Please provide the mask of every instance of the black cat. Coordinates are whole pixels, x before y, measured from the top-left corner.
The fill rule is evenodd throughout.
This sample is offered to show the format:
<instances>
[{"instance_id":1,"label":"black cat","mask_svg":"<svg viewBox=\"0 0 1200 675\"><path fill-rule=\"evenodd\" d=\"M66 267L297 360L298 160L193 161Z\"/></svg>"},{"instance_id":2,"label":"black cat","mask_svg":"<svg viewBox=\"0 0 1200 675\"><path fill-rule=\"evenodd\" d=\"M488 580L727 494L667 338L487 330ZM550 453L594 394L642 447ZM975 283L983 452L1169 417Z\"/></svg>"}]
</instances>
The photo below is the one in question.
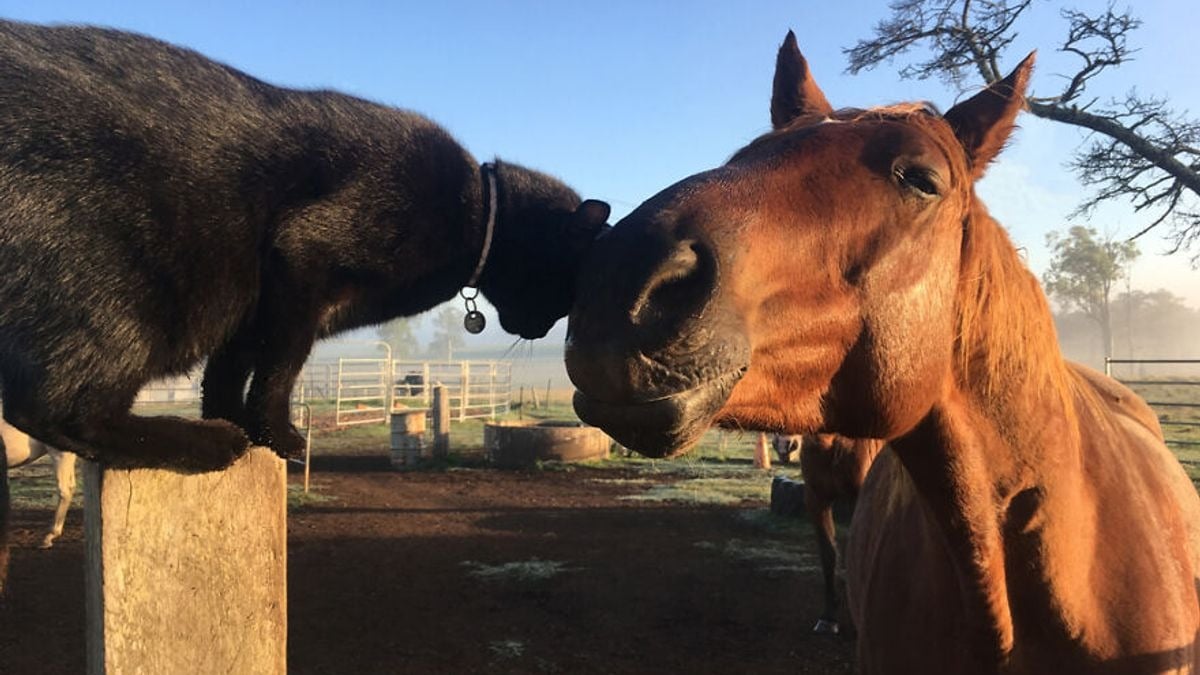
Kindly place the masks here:
<instances>
[{"instance_id":1,"label":"black cat","mask_svg":"<svg viewBox=\"0 0 1200 675\"><path fill-rule=\"evenodd\" d=\"M316 337L423 311L453 297L487 257L476 285L498 308L504 329L528 338L540 337L571 307L576 267L610 214L606 203L581 200L570 188L548 176L504 162L481 166L443 129L418 115L328 91L298 91L274 87L190 51L134 34L86 27L45 27L0 21L0 375L6 420L48 444L117 466L168 466L192 471L226 467L253 442L287 455L302 449L287 415L293 383ZM202 421L133 416L128 409L147 380L187 371L206 356Z\"/></svg>"}]
</instances>

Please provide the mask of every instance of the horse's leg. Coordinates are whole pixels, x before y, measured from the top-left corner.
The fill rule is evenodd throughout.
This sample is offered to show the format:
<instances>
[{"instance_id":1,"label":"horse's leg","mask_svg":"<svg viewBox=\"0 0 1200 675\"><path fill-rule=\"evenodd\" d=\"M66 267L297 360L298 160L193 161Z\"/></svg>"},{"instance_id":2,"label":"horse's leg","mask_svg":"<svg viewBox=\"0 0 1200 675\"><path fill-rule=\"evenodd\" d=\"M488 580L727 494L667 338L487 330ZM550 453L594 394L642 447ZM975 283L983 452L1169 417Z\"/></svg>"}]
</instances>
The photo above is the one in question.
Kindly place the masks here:
<instances>
[{"instance_id":1,"label":"horse's leg","mask_svg":"<svg viewBox=\"0 0 1200 675\"><path fill-rule=\"evenodd\" d=\"M201 413L204 419L224 419L246 428L245 409L246 384L253 368L255 355L252 328L243 325L225 345L223 345L208 358L201 385L202 393Z\"/></svg>"},{"instance_id":2,"label":"horse's leg","mask_svg":"<svg viewBox=\"0 0 1200 675\"><path fill-rule=\"evenodd\" d=\"M58 491L58 501L53 522L50 530L44 538L40 548L45 549L51 548L54 540L62 534L66 519L72 500L76 484L76 455L67 452L51 451L50 455L55 465L56 483Z\"/></svg>"},{"instance_id":3,"label":"horse's leg","mask_svg":"<svg viewBox=\"0 0 1200 675\"><path fill-rule=\"evenodd\" d=\"M832 500L820 496L810 485L805 485L805 506L815 534L821 563L824 586L824 607L820 617L812 629L815 634L836 634L840 631L837 619L838 597L836 578L837 552L832 507Z\"/></svg>"}]
</instances>

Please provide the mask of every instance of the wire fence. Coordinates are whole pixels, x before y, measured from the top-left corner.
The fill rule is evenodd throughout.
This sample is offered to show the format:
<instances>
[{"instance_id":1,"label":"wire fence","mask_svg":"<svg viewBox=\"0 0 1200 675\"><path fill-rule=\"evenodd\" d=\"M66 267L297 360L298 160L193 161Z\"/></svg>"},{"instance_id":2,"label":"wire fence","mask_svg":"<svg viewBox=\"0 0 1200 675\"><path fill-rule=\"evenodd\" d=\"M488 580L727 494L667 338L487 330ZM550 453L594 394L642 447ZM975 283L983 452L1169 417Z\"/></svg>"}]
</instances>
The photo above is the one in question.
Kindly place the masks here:
<instances>
[{"instance_id":1,"label":"wire fence","mask_svg":"<svg viewBox=\"0 0 1200 675\"><path fill-rule=\"evenodd\" d=\"M1136 366L1132 369L1143 373L1147 365L1155 366L1157 372L1162 372L1164 366L1183 366L1200 364L1200 359L1121 359L1105 358L1105 372L1141 395L1157 414L1168 444L1177 447L1200 447L1200 377L1160 375L1149 377L1142 375L1115 375L1114 371L1129 370L1129 366Z\"/></svg>"}]
</instances>

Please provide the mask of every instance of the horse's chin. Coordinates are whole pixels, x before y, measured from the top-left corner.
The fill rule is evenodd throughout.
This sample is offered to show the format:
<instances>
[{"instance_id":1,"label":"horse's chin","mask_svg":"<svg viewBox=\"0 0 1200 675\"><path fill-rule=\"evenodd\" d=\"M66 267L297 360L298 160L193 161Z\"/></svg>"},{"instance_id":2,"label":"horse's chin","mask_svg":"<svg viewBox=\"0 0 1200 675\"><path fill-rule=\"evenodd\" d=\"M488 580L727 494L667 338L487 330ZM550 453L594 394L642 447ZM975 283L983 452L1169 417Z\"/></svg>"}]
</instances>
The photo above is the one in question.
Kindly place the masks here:
<instances>
[{"instance_id":1,"label":"horse's chin","mask_svg":"<svg viewBox=\"0 0 1200 675\"><path fill-rule=\"evenodd\" d=\"M648 457L659 458L676 456L687 452L711 426L715 416L724 404L742 373L737 372L710 381L691 389L651 401L614 403L596 400L577 390L574 397L574 407L580 418L587 423L601 428L620 444Z\"/></svg>"}]
</instances>

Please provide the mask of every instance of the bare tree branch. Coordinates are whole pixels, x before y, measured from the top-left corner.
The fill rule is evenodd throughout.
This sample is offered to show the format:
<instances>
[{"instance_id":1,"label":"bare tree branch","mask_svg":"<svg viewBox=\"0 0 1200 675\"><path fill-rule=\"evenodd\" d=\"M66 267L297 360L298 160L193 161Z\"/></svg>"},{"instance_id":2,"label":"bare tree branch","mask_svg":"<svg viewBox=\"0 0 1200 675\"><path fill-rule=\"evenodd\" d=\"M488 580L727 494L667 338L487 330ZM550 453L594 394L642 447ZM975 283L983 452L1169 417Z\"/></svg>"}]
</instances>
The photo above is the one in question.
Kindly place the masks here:
<instances>
[{"instance_id":1,"label":"bare tree branch","mask_svg":"<svg viewBox=\"0 0 1200 675\"><path fill-rule=\"evenodd\" d=\"M1058 51L1078 58L1078 69L1062 78L1065 82L1060 92L1047 96L1029 95L1027 108L1038 117L1090 130L1094 134L1069 163L1083 183L1095 192L1077 208L1074 215L1086 214L1105 201L1126 200L1137 213L1146 213L1150 221L1134 238L1167 222L1174 251L1189 250L1200 238L1200 121L1172 112L1165 99L1141 96L1132 91L1122 98L1084 97L1100 75L1131 60L1136 52L1127 39L1143 23L1127 10L1117 12L1112 5L1094 14L1072 9L1061 11L1066 33ZM917 48L928 49L925 60L915 60L899 68L901 77L924 79L935 76L963 91L1000 80L1005 74L998 64L1017 35L1015 26L1033 0L896 0L890 4L891 17L876 24L874 37L845 50L849 62L848 72L855 73L891 62ZM1192 262L1200 265L1200 251L1196 251Z\"/></svg>"}]
</instances>

